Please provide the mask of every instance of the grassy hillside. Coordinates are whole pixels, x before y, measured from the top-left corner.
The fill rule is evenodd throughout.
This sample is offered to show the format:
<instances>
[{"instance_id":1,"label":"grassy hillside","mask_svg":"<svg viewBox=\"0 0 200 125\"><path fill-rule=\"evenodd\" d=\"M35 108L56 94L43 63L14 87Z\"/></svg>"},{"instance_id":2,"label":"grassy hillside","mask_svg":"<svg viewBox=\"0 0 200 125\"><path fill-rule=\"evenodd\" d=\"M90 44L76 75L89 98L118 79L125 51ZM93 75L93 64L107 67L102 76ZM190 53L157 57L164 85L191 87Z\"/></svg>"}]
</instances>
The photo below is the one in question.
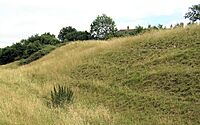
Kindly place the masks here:
<instances>
[{"instance_id":1,"label":"grassy hillside","mask_svg":"<svg viewBox=\"0 0 200 125\"><path fill-rule=\"evenodd\" d=\"M169 125L200 124L200 31L200 26L195 25L190 27L178 29L159 31L148 33L134 37L120 38L107 41L98 41L76 42L59 48L55 50L48 55L28 65L18 67L15 63L0 67L0 124L39 124L43 125L58 124L74 125L91 124L102 124L120 125L124 124L147 125ZM50 92L54 85L65 85L71 88L74 92L74 102L62 108L48 108L47 103L50 99Z\"/></svg>"}]
</instances>

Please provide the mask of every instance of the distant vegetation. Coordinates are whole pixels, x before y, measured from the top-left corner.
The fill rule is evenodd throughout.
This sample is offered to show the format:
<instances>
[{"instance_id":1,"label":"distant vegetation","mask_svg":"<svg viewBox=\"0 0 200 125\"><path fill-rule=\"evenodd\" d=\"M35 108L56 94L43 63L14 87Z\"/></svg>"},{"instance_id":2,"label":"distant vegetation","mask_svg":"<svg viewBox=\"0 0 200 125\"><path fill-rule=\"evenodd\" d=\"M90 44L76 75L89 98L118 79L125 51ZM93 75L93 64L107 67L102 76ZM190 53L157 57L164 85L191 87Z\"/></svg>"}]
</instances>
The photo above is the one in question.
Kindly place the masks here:
<instances>
[{"instance_id":1,"label":"distant vegetation","mask_svg":"<svg viewBox=\"0 0 200 125\"><path fill-rule=\"evenodd\" d=\"M2 49L1 48L0 59L0 64L6 64L17 60L26 59L30 57L33 54L41 50L46 50L43 48L45 48L50 45L55 46L61 42L55 37L55 35L49 33L45 33L41 35L39 35L37 34L32 36L27 39L24 39L22 40L18 43L11 45L13 46L6 47Z\"/></svg>"},{"instance_id":2,"label":"distant vegetation","mask_svg":"<svg viewBox=\"0 0 200 125\"><path fill-rule=\"evenodd\" d=\"M91 29L90 32L92 37L96 39L107 39L115 36L115 35L117 31L117 29L115 23L112 19L113 18L106 16L104 13L102 16L98 16L92 23L91 25Z\"/></svg>"},{"instance_id":3,"label":"distant vegetation","mask_svg":"<svg viewBox=\"0 0 200 125\"><path fill-rule=\"evenodd\" d=\"M139 25L132 29L117 30L116 25L112 18L104 14L100 15L102 16L97 16L97 18L91 23L91 27L90 32L84 31L78 31L74 28L71 26L65 27L60 30L58 37L58 40L53 34L49 33L45 33L41 35L36 34L32 36L27 39L24 39L19 42L12 45L4 48L0 48L0 65L10 63L14 61L20 60L20 64L27 64L33 61L38 59L47 54L57 47L73 41L82 40L80 41L86 40L97 39L102 40L109 39L115 37L133 36L147 32L152 30L156 30L167 29L167 28L160 24L157 26L152 26L150 25L146 28L142 26ZM185 14L185 18L189 18L190 22L191 21L188 25L196 22L200 20L200 4L196 5L194 5L188 9L190 11ZM176 28L185 26L184 25L184 23L179 23L174 26L171 25L170 29Z\"/></svg>"},{"instance_id":4,"label":"distant vegetation","mask_svg":"<svg viewBox=\"0 0 200 125\"><path fill-rule=\"evenodd\" d=\"M45 45L43 48L32 54L28 57L26 58L21 59L19 63L21 65L28 64L46 55L50 52L56 48L56 46L50 45Z\"/></svg>"},{"instance_id":5,"label":"distant vegetation","mask_svg":"<svg viewBox=\"0 0 200 125\"><path fill-rule=\"evenodd\" d=\"M70 26L66 27L65 27L60 30L58 37L60 40L60 41L65 42L75 41L80 40L87 40L91 39L90 33L86 32L88 31L82 32L84 31L78 31L74 28Z\"/></svg>"}]
</instances>

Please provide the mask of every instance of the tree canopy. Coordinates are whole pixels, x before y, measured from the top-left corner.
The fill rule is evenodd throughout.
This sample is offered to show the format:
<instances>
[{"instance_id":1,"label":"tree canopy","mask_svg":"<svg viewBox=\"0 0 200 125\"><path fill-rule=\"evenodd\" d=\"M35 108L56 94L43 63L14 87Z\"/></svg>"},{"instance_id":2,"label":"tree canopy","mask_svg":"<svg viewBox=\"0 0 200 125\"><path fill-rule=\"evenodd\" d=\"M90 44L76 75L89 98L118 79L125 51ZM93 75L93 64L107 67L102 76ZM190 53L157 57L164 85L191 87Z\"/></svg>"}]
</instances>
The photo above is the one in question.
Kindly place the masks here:
<instances>
[{"instance_id":1,"label":"tree canopy","mask_svg":"<svg viewBox=\"0 0 200 125\"><path fill-rule=\"evenodd\" d=\"M112 18L107 16L108 15L103 14L102 16L97 16L97 18L93 21L91 25L91 29L90 32L93 38L98 39L106 39L112 36L114 36L117 30L115 23Z\"/></svg>"},{"instance_id":2,"label":"tree canopy","mask_svg":"<svg viewBox=\"0 0 200 125\"><path fill-rule=\"evenodd\" d=\"M65 27L60 30L58 37L61 41L68 40L68 39L67 35L73 32L74 32L78 31L74 28L70 26L66 27Z\"/></svg>"},{"instance_id":3,"label":"tree canopy","mask_svg":"<svg viewBox=\"0 0 200 125\"><path fill-rule=\"evenodd\" d=\"M24 39L19 42L7 47L0 49L0 64L6 64L17 60L24 59L28 58L29 57L33 54L44 48L48 45L54 45L52 46L59 44L60 42L55 36L55 35L49 33L45 33L41 35L35 34L37 35L33 35L27 39Z\"/></svg>"},{"instance_id":4,"label":"tree canopy","mask_svg":"<svg viewBox=\"0 0 200 125\"><path fill-rule=\"evenodd\" d=\"M188 18L190 21L195 22L199 20L200 22L200 4L196 5L191 6L193 7L189 7L189 13L188 11L185 15L185 18Z\"/></svg>"}]
</instances>

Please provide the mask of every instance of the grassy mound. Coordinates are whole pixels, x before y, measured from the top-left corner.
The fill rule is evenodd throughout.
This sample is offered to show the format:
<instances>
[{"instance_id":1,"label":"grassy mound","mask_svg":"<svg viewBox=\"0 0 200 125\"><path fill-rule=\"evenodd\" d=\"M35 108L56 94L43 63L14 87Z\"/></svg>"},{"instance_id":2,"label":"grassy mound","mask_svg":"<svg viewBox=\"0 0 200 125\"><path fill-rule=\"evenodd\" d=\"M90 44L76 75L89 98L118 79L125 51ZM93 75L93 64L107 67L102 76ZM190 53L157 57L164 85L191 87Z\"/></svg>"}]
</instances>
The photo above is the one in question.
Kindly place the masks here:
<instances>
[{"instance_id":1,"label":"grassy mound","mask_svg":"<svg viewBox=\"0 0 200 125\"><path fill-rule=\"evenodd\" d=\"M107 41L97 41L77 42L63 46L55 50L46 56L28 65L17 67L13 64L0 66L0 118L1 124L87 124L139 124L153 124L200 124L200 38L200 26L194 26L171 30L166 30L147 33L134 37L120 38ZM50 108L46 105L50 98L50 93L53 86L62 84L68 86L73 89L74 95L73 103L62 108Z\"/></svg>"}]
</instances>

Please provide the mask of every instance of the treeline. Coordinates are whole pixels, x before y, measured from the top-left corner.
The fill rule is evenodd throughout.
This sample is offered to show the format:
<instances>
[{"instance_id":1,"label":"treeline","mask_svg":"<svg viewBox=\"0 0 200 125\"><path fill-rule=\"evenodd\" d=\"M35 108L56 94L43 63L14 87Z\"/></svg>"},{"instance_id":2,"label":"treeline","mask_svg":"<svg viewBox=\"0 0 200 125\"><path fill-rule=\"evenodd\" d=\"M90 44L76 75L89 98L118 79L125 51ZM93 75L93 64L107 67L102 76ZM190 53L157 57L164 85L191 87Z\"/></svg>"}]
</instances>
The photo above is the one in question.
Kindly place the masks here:
<instances>
[{"instance_id":1,"label":"treeline","mask_svg":"<svg viewBox=\"0 0 200 125\"><path fill-rule=\"evenodd\" d=\"M108 39L114 37L134 36L148 31L155 30L166 29L166 27L161 26L163 25L153 26L150 25L146 28L141 26L137 26L133 29L125 29L124 31L120 31L120 30L115 32L111 35L107 35L105 38L101 36L101 38L97 38L100 36L92 36L90 32L84 31L78 31L74 28L70 26L62 28L59 34L57 39L55 35L49 33L45 33L41 35L36 34L32 36L27 39L24 39L19 42L7 47L0 49L0 64L6 64L15 61L20 60L19 64L27 64L47 54L51 51L57 47L69 42L80 40L102 39ZM172 27L174 28L178 27L183 26L182 23Z\"/></svg>"},{"instance_id":2,"label":"treeline","mask_svg":"<svg viewBox=\"0 0 200 125\"><path fill-rule=\"evenodd\" d=\"M89 32L85 31L78 31L70 26L69 27L65 27L61 29L59 34L57 39L56 36L50 33L45 33L41 35L39 35L37 34L32 36L27 39L24 39L19 42L12 45L4 48L0 48L0 65L5 64L19 60L20 60L19 64L27 64L47 54L51 51L57 47L62 45L68 42L80 40L87 40L92 39L92 38Z\"/></svg>"},{"instance_id":3,"label":"treeline","mask_svg":"<svg viewBox=\"0 0 200 125\"><path fill-rule=\"evenodd\" d=\"M58 38L54 35L50 33L45 33L41 35L36 34L32 36L27 39L24 39L19 42L12 45L4 48L0 48L0 65L9 63L15 61L20 60L20 64L27 64L47 54L51 51L57 47L69 42L74 41L81 40L81 41L85 40L96 39L102 40L109 39L113 37L117 37L132 36L147 32L153 30L158 30L167 29L167 28L160 24L157 26L152 26L150 25L146 28L141 26L137 26L133 29L129 29L129 26L127 29L121 30L117 30L115 23L112 18L107 16L108 15L102 14L104 15L99 16L91 23L90 27L90 32L84 31L78 31L74 28L70 26L62 28L59 33ZM188 18L191 22L187 24L189 25L195 23L195 22L200 20L200 4L196 5L194 5L188 9L190 11L185 14L185 18ZM184 23L179 23L174 26L171 25L169 29L171 29L184 26Z\"/></svg>"},{"instance_id":4,"label":"treeline","mask_svg":"<svg viewBox=\"0 0 200 125\"><path fill-rule=\"evenodd\" d=\"M61 42L55 37L55 35L49 33L45 33L41 35L39 35L37 34L32 36L27 39L24 39L19 42L14 44L11 46L6 47L0 50L0 64L6 64L17 60L26 59L36 52L45 48L55 48L52 46L55 46Z\"/></svg>"}]
</instances>

